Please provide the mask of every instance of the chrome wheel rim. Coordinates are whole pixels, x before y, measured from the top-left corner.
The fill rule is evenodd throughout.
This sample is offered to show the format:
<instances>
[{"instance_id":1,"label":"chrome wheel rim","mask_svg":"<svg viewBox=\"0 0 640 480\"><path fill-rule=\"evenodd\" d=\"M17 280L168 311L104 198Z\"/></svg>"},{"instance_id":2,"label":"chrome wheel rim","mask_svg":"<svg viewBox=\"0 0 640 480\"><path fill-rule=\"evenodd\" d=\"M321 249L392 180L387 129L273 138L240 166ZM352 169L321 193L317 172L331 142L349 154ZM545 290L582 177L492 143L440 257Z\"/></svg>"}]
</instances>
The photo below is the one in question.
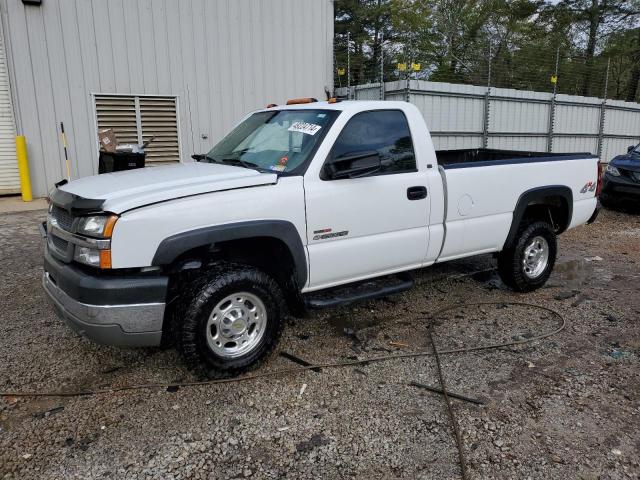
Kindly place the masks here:
<instances>
[{"instance_id":1,"label":"chrome wheel rim","mask_svg":"<svg viewBox=\"0 0 640 480\"><path fill-rule=\"evenodd\" d=\"M206 337L209 348L217 355L224 358L232 358L244 355L254 349L260 342L265 332L267 321L267 315L265 305L256 295L246 292L238 292L227 296L218 303L210 314L206 326Z\"/></svg>"},{"instance_id":2,"label":"chrome wheel rim","mask_svg":"<svg viewBox=\"0 0 640 480\"><path fill-rule=\"evenodd\" d=\"M531 279L534 279L540 276L545 270L548 264L549 258L549 245L545 238L541 236L536 236L528 243L524 250L523 267L523 271L526 276Z\"/></svg>"}]
</instances>

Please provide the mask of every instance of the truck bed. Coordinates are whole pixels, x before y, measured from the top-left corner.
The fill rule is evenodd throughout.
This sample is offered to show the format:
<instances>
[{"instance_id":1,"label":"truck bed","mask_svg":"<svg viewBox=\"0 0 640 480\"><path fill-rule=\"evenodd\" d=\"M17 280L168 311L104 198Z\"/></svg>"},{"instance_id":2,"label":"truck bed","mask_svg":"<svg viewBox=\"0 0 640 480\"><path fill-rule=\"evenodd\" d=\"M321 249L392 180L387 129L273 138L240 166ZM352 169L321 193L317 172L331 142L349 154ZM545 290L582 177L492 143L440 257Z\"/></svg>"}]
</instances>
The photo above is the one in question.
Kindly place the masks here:
<instances>
[{"instance_id":1,"label":"truck bed","mask_svg":"<svg viewBox=\"0 0 640 480\"><path fill-rule=\"evenodd\" d=\"M466 149L436 150L436 156L439 164L446 168L461 168L474 166L497 165L515 163L523 163L549 161L558 161L592 157L591 153L557 153L526 151L504 150L480 148L474 149Z\"/></svg>"},{"instance_id":2,"label":"truck bed","mask_svg":"<svg viewBox=\"0 0 640 480\"><path fill-rule=\"evenodd\" d=\"M543 187L562 185L572 193L568 203L570 210L570 227L585 223L593 213L596 203L594 193L597 176L597 157L587 153L571 153L567 154L489 149L436 150L437 163L443 167L442 176L445 192L445 233L442 249L437 261L446 261L474 254L489 253L501 250L511 227L514 212L520 197L525 193Z\"/></svg>"}]
</instances>

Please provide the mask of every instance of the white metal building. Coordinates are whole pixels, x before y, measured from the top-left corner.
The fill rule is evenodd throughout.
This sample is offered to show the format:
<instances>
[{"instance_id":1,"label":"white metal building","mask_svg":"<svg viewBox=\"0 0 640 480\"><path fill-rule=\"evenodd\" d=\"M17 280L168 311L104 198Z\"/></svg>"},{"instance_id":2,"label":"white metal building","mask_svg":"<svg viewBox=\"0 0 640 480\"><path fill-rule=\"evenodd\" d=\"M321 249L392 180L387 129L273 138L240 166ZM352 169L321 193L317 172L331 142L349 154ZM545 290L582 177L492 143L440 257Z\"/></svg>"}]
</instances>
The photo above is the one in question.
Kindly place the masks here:
<instances>
[{"instance_id":1,"label":"white metal building","mask_svg":"<svg viewBox=\"0 0 640 480\"><path fill-rule=\"evenodd\" d=\"M67 176L59 124L63 121L69 145L72 179L97 173L98 164L97 129L113 127L120 143L136 143L155 134L156 138L147 151L147 163L190 161L191 154L205 152L248 111L299 96L324 97L325 88L332 89L333 0L41 0L40 5L25 5L29 0L0 0L0 194L19 193L14 142L15 133L26 135L34 196L45 196L53 184Z\"/></svg>"}]
</instances>

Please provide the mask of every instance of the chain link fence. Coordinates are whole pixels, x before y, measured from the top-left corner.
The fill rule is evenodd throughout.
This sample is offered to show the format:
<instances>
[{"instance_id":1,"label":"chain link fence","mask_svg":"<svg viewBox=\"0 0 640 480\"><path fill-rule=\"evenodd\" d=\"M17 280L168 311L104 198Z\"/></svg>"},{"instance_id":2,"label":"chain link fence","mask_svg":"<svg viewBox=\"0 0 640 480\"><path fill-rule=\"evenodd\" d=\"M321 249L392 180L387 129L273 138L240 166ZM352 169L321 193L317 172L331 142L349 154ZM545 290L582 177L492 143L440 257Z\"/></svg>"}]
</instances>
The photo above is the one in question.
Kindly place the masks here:
<instances>
[{"instance_id":1,"label":"chain link fence","mask_svg":"<svg viewBox=\"0 0 640 480\"><path fill-rule=\"evenodd\" d=\"M582 56L558 47L543 53L533 51L511 52L507 55L503 55L500 48L487 48L483 51L467 52L462 59L446 53L441 56L434 55L430 58L416 59L406 55L392 44L387 45L382 37L372 46L365 47L355 42L348 33L336 37L334 45L334 84L336 88L400 80L408 78L418 80L543 92L631 101L636 99L635 91L628 92L628 65L617 58L598 58L588 61ZM382 49L377 45L385 45Z\"/></svg>"},{"instance_id":2,"label":"chain link fence","mask_svg":"<svg viewBox=\"0 0 640 480\"><path fill-rule=\"evenodd\" d=\"M438 64L412 61L389 52L379 57L377 65L368 60L355 60L345 41L336 45L335 85L337 94L345 99L368 100L404 100L416 104L425 117L437 148L499 148L556 152L587 152L596 154L606 161L626 151L627 146L638 143L640 135L640 104L621 100L628 92L623 92L612 61L598 61L589 66L581 59L567 56L559 49L549 58L520 55L506 63L498 52L488 52Z\"/></svg>"}]
</instances>

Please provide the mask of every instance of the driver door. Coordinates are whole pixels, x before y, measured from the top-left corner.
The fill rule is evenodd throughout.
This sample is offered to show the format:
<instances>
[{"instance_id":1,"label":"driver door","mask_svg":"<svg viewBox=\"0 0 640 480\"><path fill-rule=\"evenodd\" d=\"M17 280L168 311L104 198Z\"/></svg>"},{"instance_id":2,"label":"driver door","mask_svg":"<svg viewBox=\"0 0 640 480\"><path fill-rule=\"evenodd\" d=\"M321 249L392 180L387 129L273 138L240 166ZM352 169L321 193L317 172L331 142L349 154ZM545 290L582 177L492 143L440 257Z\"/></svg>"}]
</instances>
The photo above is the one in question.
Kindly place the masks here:
<instances>
[{"instance_id":1,"label":"driver door","mask_svg":"<svg viewBox=\"0 0 640 480\"><path fill-rule=\"evenodd\" d=\"M308 250L310 263L310 278L308 290L314 290L357 280L420 267L426 257L429 237L428 223L430 202L427 196L427 176L418 172L411 135L405 114L399 110L374 110L354 115L345 126L334 144L320 176L305 177ZM364 171L356 177L334 178L327 171L334 171L342 158L369 155L376 152L380 160L379 170Z\"/></svg>"}]
</instances>

